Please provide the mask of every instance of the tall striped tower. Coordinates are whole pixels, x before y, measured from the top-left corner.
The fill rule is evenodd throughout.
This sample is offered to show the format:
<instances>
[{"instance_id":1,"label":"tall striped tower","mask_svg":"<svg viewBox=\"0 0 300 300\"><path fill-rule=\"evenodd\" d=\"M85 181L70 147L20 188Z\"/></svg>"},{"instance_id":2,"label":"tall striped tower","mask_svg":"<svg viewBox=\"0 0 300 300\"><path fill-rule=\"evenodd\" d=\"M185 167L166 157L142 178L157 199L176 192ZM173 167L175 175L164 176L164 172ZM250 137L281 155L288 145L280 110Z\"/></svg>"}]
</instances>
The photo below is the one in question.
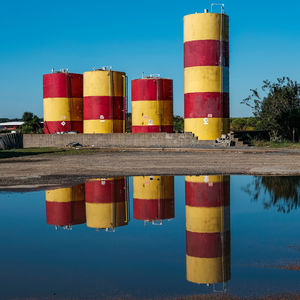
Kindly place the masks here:
<instances>
[{"instance_id":1,"label":"tall striped tower","mask_svg":"<svg viewBox=\"0 0 300 300\"><path fill-rule=\"evenodd\" d=\"M185 108L184 112L185 116L184 124L185 132L191 132L201 140L214 140L218 138L223 134L227 134L229 130L229 27L229 17L223 13L198 13L184 16L184 98Z\"/></svg>"},{"instance_id":2,"label":"tall striped tower","mask_svg":"<svg viewBox=\"0 0 300 300\"><path fill-rule=\"evenodd\" d=\"M145 132L164 132L173 133L173 80L157 77L150 76L139 79L132 80L132 133Z\"/></svg>"},{"instance_id":3,"label":"tall striped tower","mask_svg":"<svg viewBox=\"0 0 300 300\"><path fill-rule=\"evenodd\" d=\"M126 87L127 78L125 73L123 72L114 71L104 68L88 72L84 72L84 89L83 94L84 98L83 103L83 120L84 133L121 133L125 132L125 113Z\"/></svg>"},{"instance_id":4,"label":"tall striped tower","mask_svg":"<svg viewBox=\"0 0 300 300\"><path fill-rule=\"evenodd\" d=\"M133 213L135 219L142 220L150 222L161 222L165 219L170 219L174 218L174 176L133 176Z\"/></svg>"},{"instance_id":5,"label":"tall striped tower","mask_svg":"<svg viewBox=\"0 0 300 300\"><path fill-rule=\"evenodd\" d=\"M100 229L113 230L117 227L127 225L129 220L128 211L126 177L120 177L118 178L106 178L89 180L85 184L86 213L86 218L87 226L93 228Z\"/></svg>"},{"instance_id":6,"label":"tall striped tower","mask_svg":"<svg viewBox=\"0 0 300 300\"><path fill-rule=\"evenodd\" d=\"M186 270L187 280L194 283L203 284L211 284L224 283L230 279L230 180L229 176L186 176L185 180L186 198Z\"/></svg>"},{"instance_id":7,"label":"tall striped tower","mask_svg":"<svg viewBox=\"0 0 300 300\"><path fill-rule=\"evenodd\" d=\"M47 134L51 134L59 132L77 131L79 133L83 133L83 78L81 74L70 73L65 70L61 70L61 71L43 75L43 99L44 113L44 132Z\"/></svg>"},{"instance_id":8,"label":"tall striped tower","mask_svg":"<svg viewBox=\"0 0 300 300\"><path fill-rule=\"evenodd\" d=\"M73 225L81 224L85 223L86 219L85 210L85 199L84 184L80 184L69 188L63 188L52 190L46 191L46 210L47 224L69 228Z\"/></svg>"}]
</instances>

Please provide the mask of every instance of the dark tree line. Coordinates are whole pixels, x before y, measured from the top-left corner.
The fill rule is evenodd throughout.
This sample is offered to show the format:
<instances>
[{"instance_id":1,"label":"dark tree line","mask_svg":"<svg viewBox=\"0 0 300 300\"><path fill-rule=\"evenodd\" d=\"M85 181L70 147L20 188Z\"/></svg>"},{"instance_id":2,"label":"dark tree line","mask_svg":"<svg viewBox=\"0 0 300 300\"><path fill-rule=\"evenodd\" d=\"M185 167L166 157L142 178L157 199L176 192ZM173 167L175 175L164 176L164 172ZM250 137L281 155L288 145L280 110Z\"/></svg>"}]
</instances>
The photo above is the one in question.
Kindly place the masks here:
<instances>
[{"instance_id":1,"label":"dark tree line","mask_svg":"<svg viewBox=\"0 0 300 300\"><path fill-rule=\"evenodd\" d=\"M255 201L262 200L265 210L275 206L278 212L288 213L293 210L297 209L300 205L300 176L265 176L261 177L254 177L254 181L244 189L251 197Z\"/></svg>"},{"instance_id":2,"label":"dark tree line","mask_svg":"<svg viewBox=\"0 0 300 300\"><path fill-rule=\"evenodd\" d=\"M260 92L256 89L251 89L251 94L240 103L242 103L247 105L252 108L254 116L257 120L256 127L257 130L266 130L269 134L270 140L275 141L286 139L294 142L299 140L300 132L300 86L294 81L287 77L279 78L273 83L268 80L263 81L263 85Z\"/></svg>"}]
</instances>

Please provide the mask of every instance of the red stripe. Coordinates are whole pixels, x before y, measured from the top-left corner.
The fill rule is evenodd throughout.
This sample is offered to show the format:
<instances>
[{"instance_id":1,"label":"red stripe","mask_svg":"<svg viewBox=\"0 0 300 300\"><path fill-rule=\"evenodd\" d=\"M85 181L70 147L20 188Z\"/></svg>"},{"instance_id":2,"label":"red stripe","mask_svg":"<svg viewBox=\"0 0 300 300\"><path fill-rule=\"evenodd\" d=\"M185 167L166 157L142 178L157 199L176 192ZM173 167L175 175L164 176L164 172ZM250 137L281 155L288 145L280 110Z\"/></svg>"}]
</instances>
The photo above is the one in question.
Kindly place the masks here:
<instances>
[{"instance_id":1,"label":"red stripe","mask_svg":"<svg viewBox=\"0 0 300 300\"><path fill-rule=\"evenodd\" d=\"M52 134L58 132L67 132L72 130L71 127L71 121L45 121L44 124L44 133L47 134ZM62 122L66 123L64 124L66 125L62 125Z\"/></svg>"},{"instance_id":2,"label":"red stripe","mask_svg":"<svg viewBox=\"0 0 300 300\"><path fill-rule=\"evenodd\" d=\"M66 73L55 73L51 74L47 74L43 75L43 98L58 97L68 97L68 79Z\"/></svg>"},{"instance_id":3,"label":"red stripe","mask_svg":"<svg viewBox=\"0 0 300 300\"><path fill-rule=\"evenodd\" d=\"M100 119L102 114L104 120L110 119L123 120L124 118L124 97L120 97L112 96L114 97L106 96L90 96L88 97L84 97L83 104L84 109L83 110L83 116L84 120L95 120Z\"/></svg>"},{"instance_id":4,"label":"red stripe","mask_svg":"<svg viewBox=\"0 0 300 300\"><path fill-rule=\"evenodd\" d=\"M72 131L77 131L79 133L83 133L83 122L81 121L71 121L71 125Z\"/></svg>"},{"instance_id":5,"label":"red stripe","mask_svg":"<svg viewBox=\"0 0 300 300\"><path fill-rule=\"evenodd\" d=\"M50 202L46 201L46 206L47 224L52 225L62 226L69 225L81 224L85 222L85 201L55 202Z\"/></svg>"},{"instance_id":6,"label":"red stripe","mask_svg":"<svg viewBox=\"0 0 300 300\"><path fill-rule=\"evenodd\" d=\"M186 205L198 207L211 207L230 206L230 182L226 180L225 182L205 183L191 182L185 181L185 191Z\"/></svg>"},{"instance_id":7,"label":"red stripe","mask_svg":"<svg viewBox=\"0 0 300 300\"><path fill-rule=\"evenodd\" d=\"M126 201L126 195L125 190L126 184L125 179L118 179L114 180L89 181L85 183L85 196L86 202L91 203L107 203L122 202Z\"/></svg>"},{"instance_id":8,"label":"red stripe","mask_svg":"<svg viewBox=\"0 0 300 300\"><path fill-rule=\"evenodd\" d=\"M162 125L160 126L156 125L152 125L154 126L132 126L132 132L135 133L149 133L162 132L173 133L173 126L171 125Z\"/></svg>"},{"instance_id":9,"label":"red stripe","mask_svg":"<svg viewBox=\"0 0 300 300\"><path fill-rule=\"evenodd\" d=\"M70 97L83 98L83 77L81 74L67 73L53 73L51 74L47 74L43 75L43 98L60 97Z\"/></svg>"},{"instance_id":10,"label":"red stripe","mask_svg":"<svg viewBox=\"0 0 300 300\"><path fill-rule=\"evenodd\" d=\"M229 93L205 92L201 93L188 93L184 95L184 108L185 118L205 118L209 117L220 118L225 118L229 117Z\"/></svg>"},{"instance_id":11,"label":"red stripe","mask_svg":"<svg viewBox=\"0 0 300 300\"><path fill-rule=\"evenodd\" d=\"M220 233L197 233L186 231L186 254L193 257L206 258L215 258L225 256L230 256L230 232Z\"/></svg>"},{"instance_id":12,"label":"red stripe","mask_svg":"<svg viewBox=\"0 0 300 300\"><path fill-rule=\"evenodd\" d=\"M220 47L221 43L219 40L197 40L195 41L189 41L184 43L184 67L205 66L217 66L221 65L221 57L220 55L221 51ZM229 43L223 40L223 47L222 51L223 53L223 66L229 66Z\"/></svg>"},{"instance_id":13,"label":"red stripe","mask_svg":"<svg viewBox=\"0 0 300 300\"><path fill-rule=\"evenodd\" d=\"M135 199L134 197L133 202L133 214L135 219L142 220L157 220L170 219L174 218L174 199Z\"/></svg>"},{"instance_id":14,"label":"red stripe","mask_svg":"<svg viewBox=\"0 0 300 300\"><path fill-rule=\"evenodd\" d=\"M146 79L136 79L131 81L132 101L159 100L173 100L173 80L169 79L155 78L148 78Z\"/></svg>"}]
</instances>

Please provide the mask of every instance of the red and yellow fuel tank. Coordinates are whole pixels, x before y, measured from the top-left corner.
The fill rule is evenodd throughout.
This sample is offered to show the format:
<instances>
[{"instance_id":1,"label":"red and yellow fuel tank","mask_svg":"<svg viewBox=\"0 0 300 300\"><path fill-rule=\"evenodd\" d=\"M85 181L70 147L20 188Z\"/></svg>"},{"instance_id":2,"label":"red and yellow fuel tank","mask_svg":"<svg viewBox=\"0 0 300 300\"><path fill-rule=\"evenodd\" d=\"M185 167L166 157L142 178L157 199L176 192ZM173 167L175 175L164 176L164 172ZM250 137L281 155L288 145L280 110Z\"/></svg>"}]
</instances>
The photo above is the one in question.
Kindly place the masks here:
<instances>
[{"instance_id":1,"label":"red and yellow fuel tank","mask_svg":"<svg viewBox=\"0 0 300 300\"><path fill-rule=\"evenodd\" d=\"M218 138L223 134L227 134L229 130L229 20L228 16L222 13L205 13L188 14L184 18L184 114L185 118L184 123L185 132L192 132L200 140L214 140Z\"/></svg>"},{"instance_id":2,"label":"red and yellow fuel tank","mask_svg":"<svg viewBox=\"0 0 300 300\"><path fill-rule=\"evenodd\" d=\"M164 132L173 133L173 80L157 77L142 77L144 78L132 80L131 86L132 96L132 133L145 132Z\"/></svg>"},{"instance_id":3,"label":"red and yellow fuel tank","mask_svg":"<svg viewBox=\"0 0 300 300\"><path fill-rule=\"evenodd\" d=\"M77 131L79 133L83 133L83 78L82 74L68 73L70 72L64 70L57 72L43 75L43 87L44 121L44 132L47 134L51 134L59 132Z\"/></svg>"},{"instance_id":4,"label":"red and yellow fuel tank","mask_svg":"<svg viewBox=\"0 0 300 300\"><path fill-rule=\"evenodd\" d=\"M84 89L83 93L84 99L83 101L84 109L83 123L84 127L84 133L121 133L125 132L125 108L126 86L126 74L122 72L110 70L104 68L92 71L84 72Z\"/></svg>"}]
</instances>

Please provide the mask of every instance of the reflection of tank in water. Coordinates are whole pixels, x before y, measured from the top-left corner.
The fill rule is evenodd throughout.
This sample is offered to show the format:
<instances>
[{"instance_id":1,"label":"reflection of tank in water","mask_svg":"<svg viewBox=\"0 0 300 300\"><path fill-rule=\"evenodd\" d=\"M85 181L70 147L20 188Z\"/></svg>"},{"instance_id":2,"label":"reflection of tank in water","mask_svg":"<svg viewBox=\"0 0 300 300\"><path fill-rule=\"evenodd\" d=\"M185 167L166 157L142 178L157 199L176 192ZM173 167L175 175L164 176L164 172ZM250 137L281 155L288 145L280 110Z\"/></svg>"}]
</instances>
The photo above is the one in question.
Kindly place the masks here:
<instances>
[{"instance_id":1,"label":"reflection of tank in water","mask_svg":"<svg viewBox=\"0 0 300 300\"><path fill-rule=\"evenodd\" d=\"M73 225L85 223L85 212L84 189L84 184L80 184L69 188L63 188L52 190L46 191L46 208L47 224L56 226L56 230L60 226L66 229L71 229Z\"/></svg>"},{"instance_id":2,"label":"reflection of tank in water","mask_svg":"<svg viewBox=\"0 0 300 300\"><path fill-rule=\"evenodd\" d=\"M110 228L114 231L116 227L127 225L129 216L128 211L127 198L126 177L120 177L118 178L112 178L94 179L86 182L85 187L86 211L87 226L92 228L109 230Z\"/></svg>"},{"instance_id":3,"label":"reflection of tank in water","mask_svg":"<svg viewBox=\"0 0 300 300\"><path fill-rule=\"evenodd\" d=\"M134 218L139 220L143 220L146 222L151 222L154 224L162 224L162 220L166 219L170 219L174 218L174 176L133 176L133 202Z\"/></svg>"},{"instance_id":4,"label":"reflection of tank in water","mask_svg":"<svg viewBox=\"0 0 300 300\"><path fill-rule=\"evenodd\" d=\"M186 198L186 272L188 281L199 284L214 284L227 282L230 278L230 180L229 176L186 176L185 180Z\"/></svg>"}]
</instances>

